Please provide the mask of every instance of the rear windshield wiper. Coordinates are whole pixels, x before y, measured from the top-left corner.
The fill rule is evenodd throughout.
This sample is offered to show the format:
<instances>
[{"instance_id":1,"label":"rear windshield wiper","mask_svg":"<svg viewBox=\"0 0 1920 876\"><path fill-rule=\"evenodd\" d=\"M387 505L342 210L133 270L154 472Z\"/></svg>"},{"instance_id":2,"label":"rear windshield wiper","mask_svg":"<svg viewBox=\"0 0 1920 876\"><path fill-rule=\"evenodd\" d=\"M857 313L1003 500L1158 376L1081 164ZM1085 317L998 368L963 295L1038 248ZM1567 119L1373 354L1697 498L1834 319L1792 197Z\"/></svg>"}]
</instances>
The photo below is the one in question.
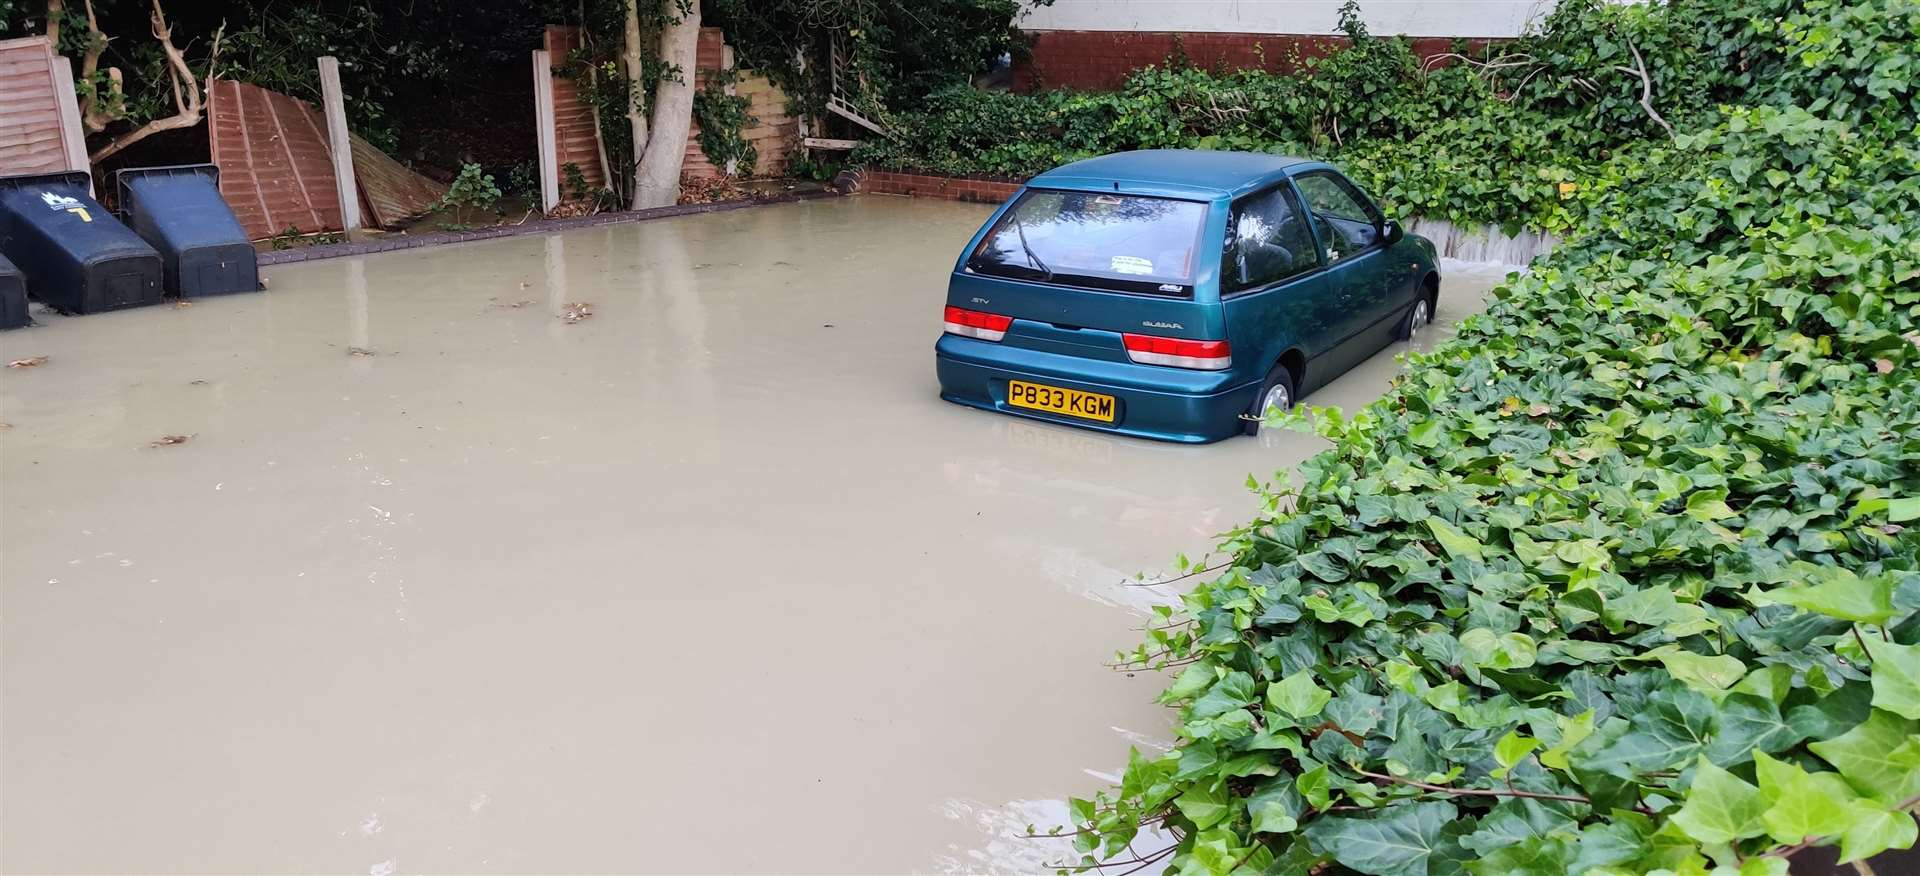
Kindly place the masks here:
<instances>
[{"instance_id":1,"label":"rear windshield wiper","mask_svg":"<svg viewBox=\"0 0 1920 876\"><path fill-rule=\"evenodd\" d=\"M1054 276L1053 272L1037 255L1026 239L1023 225L1016 214L1012 220L1021 244L1026 255L1034 267L1041 271L1047 281L1052 281Z\"/></svg>"}]
</instances>

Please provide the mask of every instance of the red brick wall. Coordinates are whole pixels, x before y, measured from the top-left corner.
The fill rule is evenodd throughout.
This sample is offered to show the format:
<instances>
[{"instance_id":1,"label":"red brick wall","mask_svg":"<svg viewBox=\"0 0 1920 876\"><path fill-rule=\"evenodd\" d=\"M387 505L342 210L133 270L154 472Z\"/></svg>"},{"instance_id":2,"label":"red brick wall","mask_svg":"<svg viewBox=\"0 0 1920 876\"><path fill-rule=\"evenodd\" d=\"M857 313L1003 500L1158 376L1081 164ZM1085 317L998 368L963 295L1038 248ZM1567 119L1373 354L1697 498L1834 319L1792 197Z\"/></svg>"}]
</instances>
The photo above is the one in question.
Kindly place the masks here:
<instances>
[{"instance_id":1,"label":"red brick wall","mask_svg":"<svg viewBox=\"0 0 1920 876\"><path fill-rule=\"evenodd\" d=\"M1014 182L935 176L875 170L867 170L860 190L867 192L908 195L978 203L999 204L1011 197L1023 183Z\"/></svg>"},{"instance_id":2,"label":"red brick wall","mask_svg":"<svg viewBox=\"0 0 1920 876\"><path fill-rule=\"evenodd\" d=\"M1342 36L1207 32L1086 31L1035 31L1031 56L1015 69L1015 91L1065 87L1086 90L1111 90L1120 88L1129 73L1142 67L1163 64L1180 44L1191 64L1204 69L1264 69L1273 73L1296 70L1303 59L1324 56L1347 44ZM1451 51L1454 42L1451 38L1411 37L1412 49L1422 58ZM1493 41L1486 39L1465 40L1475 50Z\"/></svg>"}]
</instances>

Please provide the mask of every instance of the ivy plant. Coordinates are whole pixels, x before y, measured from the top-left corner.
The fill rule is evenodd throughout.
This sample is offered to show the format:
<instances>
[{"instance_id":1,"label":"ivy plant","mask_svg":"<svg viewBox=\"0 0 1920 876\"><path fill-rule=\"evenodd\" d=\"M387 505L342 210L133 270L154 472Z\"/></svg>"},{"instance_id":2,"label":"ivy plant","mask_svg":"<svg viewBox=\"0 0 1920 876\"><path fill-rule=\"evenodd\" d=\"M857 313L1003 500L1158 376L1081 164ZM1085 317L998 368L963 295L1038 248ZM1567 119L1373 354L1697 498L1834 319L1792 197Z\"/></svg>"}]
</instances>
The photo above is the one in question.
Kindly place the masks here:
<instances>
[{"instance_id":1,"label":"ivy plant","mask_svg":"<svg viewBox=\"0 0 1920 876\"><path fill-rule=\"evenodd\" d=\"M1746 72L1694 68L1716 103L1673 115L1673 136L1651 121L1583 171L1577 207L1556 215L1570 240L1497 289L1488 307L1432 353L1416 355L1384 398L1357 411L1302 407L1283 423L1321 436L1330 448L1258 490L1263 511L1223 537L1219 562L1181 570L1201 583L1158 617L1123 666L1171 672L1162 700L1179 713L1171 751L1132 755L1118 788L1071 804L1077 869L1160 862L1176 873L1780 876L1804 849L1830 845L1848 862L1914 845L1920 793L1920 230L1914 65L1920 57L1920 5L1909 0L1805 1L1750 17L1752 4L1714 1L1630 10L1572 5L1568 17L1627 15L1653 31L1702 27L1737 42L1699 50L1740 59ZM1381 130L1353 149L1400 156L1424 141ZM1516 110L1491 92L1472 116L1496 119ZM1586 104L1580 112L1623 119L1626 106Z\"/></svg>"}]
</instances>

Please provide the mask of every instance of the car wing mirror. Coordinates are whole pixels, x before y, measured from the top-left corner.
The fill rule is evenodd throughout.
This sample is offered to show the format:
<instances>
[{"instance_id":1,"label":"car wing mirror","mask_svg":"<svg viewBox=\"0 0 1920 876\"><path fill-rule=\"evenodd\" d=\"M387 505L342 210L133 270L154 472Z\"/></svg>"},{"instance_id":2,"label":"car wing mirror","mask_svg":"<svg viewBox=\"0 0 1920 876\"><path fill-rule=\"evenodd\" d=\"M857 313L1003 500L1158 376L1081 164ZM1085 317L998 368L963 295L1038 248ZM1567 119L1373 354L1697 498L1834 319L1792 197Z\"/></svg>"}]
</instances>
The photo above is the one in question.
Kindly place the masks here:
<instances>
[{"instance_id":1,"label":"car wing mirror","mask_svg":"<svg viewBox=\"0 0 1920 876\"><path fill-rule=\"evenodd\" d=\"M1388 245L1396 244L1405 237L1404 229L1396 220L1386 220L1380 228L1381 239Z\"/></svg>"}]
</instances>

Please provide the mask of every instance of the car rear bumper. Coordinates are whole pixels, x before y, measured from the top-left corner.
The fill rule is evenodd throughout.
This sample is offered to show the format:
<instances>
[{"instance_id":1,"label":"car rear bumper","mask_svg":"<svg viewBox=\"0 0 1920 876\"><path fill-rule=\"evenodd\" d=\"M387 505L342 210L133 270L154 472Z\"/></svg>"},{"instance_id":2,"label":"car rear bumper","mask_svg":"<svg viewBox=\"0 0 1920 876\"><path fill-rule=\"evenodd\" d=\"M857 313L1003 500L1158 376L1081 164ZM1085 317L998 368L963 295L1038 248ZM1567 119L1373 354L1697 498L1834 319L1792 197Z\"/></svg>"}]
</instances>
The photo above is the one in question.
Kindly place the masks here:
<instances>
[{"instance_id":1,"label":"car rear bumper","mask_svg":"<svg viewBox=\"0 0 1920 876\"><path fill-rule=\"evenodd\" d=\"M942 398L962 405L1078 427L1158 440L1208 444L1243 432L1240 416L1251 406L1258 381L1247 382L1228 371L1208 372L1083 358L1021 348L945 334L936 345L936 367ZM1116 417L1112 423L1010 406L1007 399L1009 380L1021 380L1054 387L1111 395L1116 399Z\"/></svg>"}]
</instances>

